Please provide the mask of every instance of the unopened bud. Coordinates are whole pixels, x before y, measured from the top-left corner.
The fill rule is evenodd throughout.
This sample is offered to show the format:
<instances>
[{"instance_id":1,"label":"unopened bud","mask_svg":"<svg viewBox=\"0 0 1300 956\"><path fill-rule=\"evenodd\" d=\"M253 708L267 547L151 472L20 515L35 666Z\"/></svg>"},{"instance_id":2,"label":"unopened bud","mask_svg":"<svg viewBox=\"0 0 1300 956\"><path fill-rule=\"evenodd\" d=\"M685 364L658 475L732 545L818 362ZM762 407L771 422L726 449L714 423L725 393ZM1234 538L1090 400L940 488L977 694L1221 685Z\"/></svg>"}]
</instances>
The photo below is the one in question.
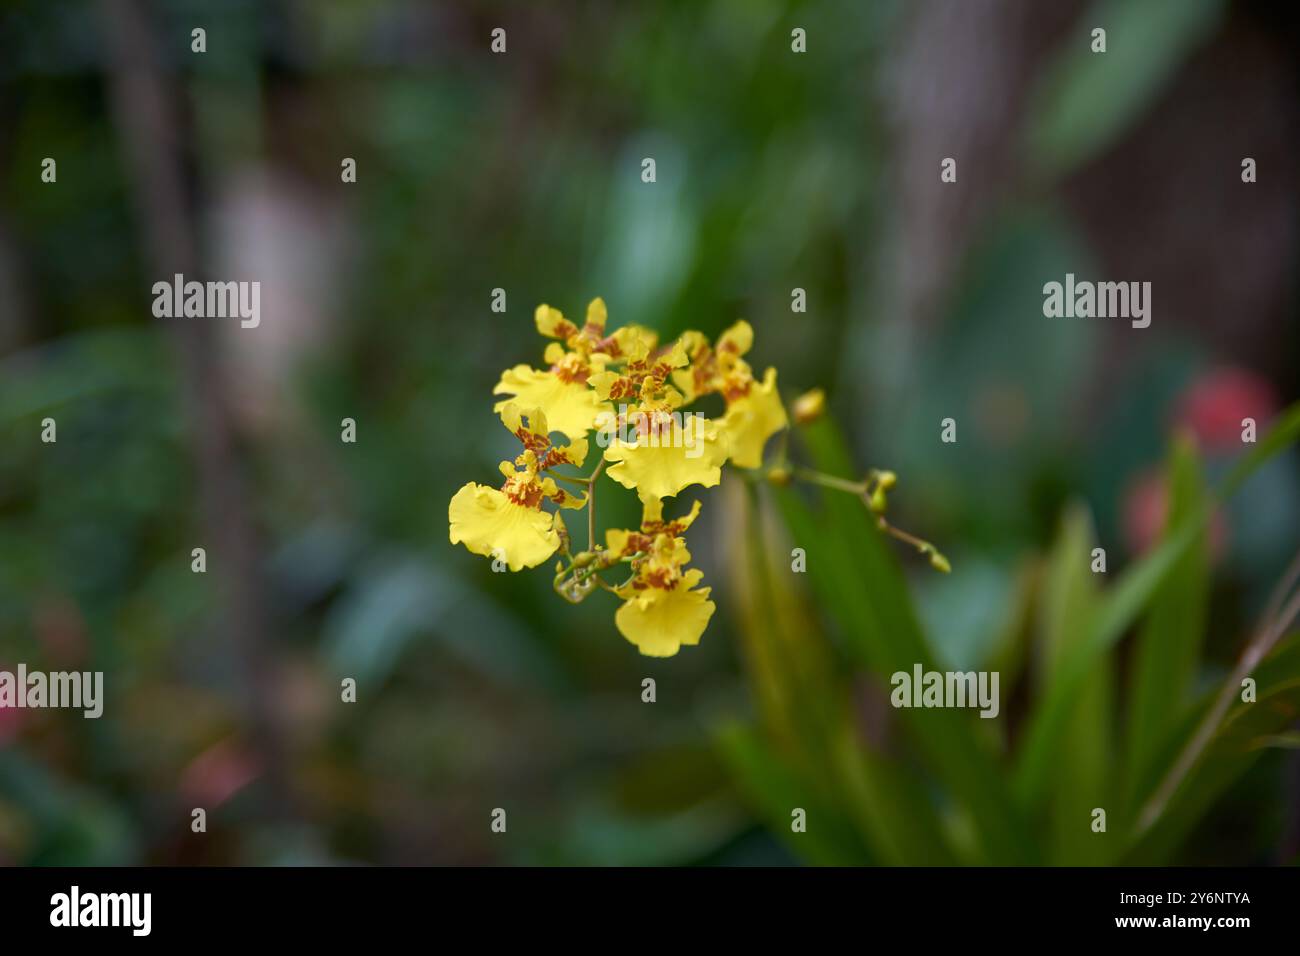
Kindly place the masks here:
<instances>
[{"instance_id":1,"label":"unopened bud","mask_svg":"<svg viewBox=\"0 0 1300 956\"><path fill-rule=\"evenodd\" d=\"M768 481L775 485L781 486L785 486L790 483L792 476L789 469L781 466L775 466L768 470L767 477Z\"/></svg>"},{"instance_id":2,"label":"unopened bud","mask_svg":"<svg viewBox=\"0 0 1300 956\"><path fill-rule=\"evenodd\" d=\"M793 412L796 422L800 424L807 424L819 419L825 412L825 392L819 388L815 388L798 397L793 404Z\"/></svg>"}]
</instances>

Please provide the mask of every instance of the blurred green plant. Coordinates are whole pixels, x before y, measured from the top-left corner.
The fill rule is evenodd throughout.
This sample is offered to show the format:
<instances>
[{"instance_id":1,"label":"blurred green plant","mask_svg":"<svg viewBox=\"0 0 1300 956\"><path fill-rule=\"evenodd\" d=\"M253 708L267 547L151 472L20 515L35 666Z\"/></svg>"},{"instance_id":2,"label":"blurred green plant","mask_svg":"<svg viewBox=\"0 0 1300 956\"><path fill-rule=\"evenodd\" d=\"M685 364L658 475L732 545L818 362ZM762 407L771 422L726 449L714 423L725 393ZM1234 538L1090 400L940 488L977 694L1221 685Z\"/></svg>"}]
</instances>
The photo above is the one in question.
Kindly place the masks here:
<instances>
[{"instance_id":1,"label":"blurred green plant","mask_svg":"<svg viewBox=\"0 0 1300 956\"><path fill-rule=\"evenodd\" d=\"M872 310L894 296L893 261L925 251L908 240L907 148L892 77L923 19L902 2L572 5L349 3L207 5L210 53L189 56L193 0L154 3L156 56L189 121L177 130L209 261L274 275L290 309L279 348L231 351L241 440L263 541L276 686L284 703L294 813L277 820L262 776L235 792L222 780L258 755L216 574L190 574L188 556L202 531L180 365L139 297L151 280L104 55L104 22L79 6L18 0L0 12L0 84L12 89L0 193L0 659L60 668L72 660L119 674L104 721L0 715L0 863L290 862L767 863L787 861L739 803L706 733L740 695L731 654L742 622L762 715L726 752L785 835L793 805L810 814L794 851L819 862L1048 858L1060 852L1069 789L1049 762L1041 803L1009 810L1026 741L1024 699L1070 677L1079 612L1108 602L1078 565L1014 567L1013 556L1043 545L1070 494L1089 498L1099 540L1118 554L1125 486L1141 471L1179 391L1226 357L1194 315L1112 377L1103 327L1023 322L1041 305L1035 276L1099 271L1108 245L1074 219L1063 185L1149 129L1148 116L1190 93L1184 66L1207 45L1251 37L1252 10L1220 0L1101 0L1027 82L1024 170L964 252L942 320L923 330L913 309ZM750 597L722 602L712 637L664 670L632 653L596 605L555 607L549 580L511 580L446 547L446 503L464 474L491 473L510 436L464 429L463 397L489 390L499 375L502 337L530 324L519 303L585 296L598 287L626 321L718 334L731 317L747 316L790 383L823 384L856 408L854 442L907 469L898 518L951 548L957 574L917 576L914 619L890 603L903 577L856 514L862 548L840 549L820 528L862 504L791 498L813 527L810 570L847 589L823 613L788 584L788 564L741 563ZM1108 797L1139 811L1214 703L1200 695L1300 509L1294 459L1268 467L1233 514L1232 562L1215 574L1212 618L1181 602L1176 569L1121 644L1096 657L1049 747L1081 745L1089 721L1109 736L1079 761L1084 779L1110 771ZM1291 739L1241 719L1184 779L1173 808L1148 833L1143 859L1247 860L1267 845L1286 806L1262 753ZM1000 670L1010 725L916 710L896 729L862 684L891 663L858 619L887 634L894 657L921 646L945 665ZM1276 385L1294 383L1294 295L1283 280L1269 336ZM925 424L955 407L983 411L957 446L939 445ZM507 793L529 816L495 841L481 817ZM1204 153L1201 126L1174 123L1157 155ZM210 834L188 832L192 787L210 785ZM765 542L786 534L768 490L754 489ZM706 511L699 526L700 566L721 570L713 539L722 529ZM638 521L634 497L606 496L600 509L619 527ZM363 684L357 706L325 707L343 675ZM495 24L510 23L510 56L486 56L484 40ZM355 155L363 175L340 190L336 159ZM44 156L60 156L57 189L33 178ZM643 156L659 157L659 183L648 191L636 173ZM508 285L511 313L489 313L486 292ZM362 423L359 446L337 441L343 416ZM792 26L806 28L813 54L790 55ZM1110 32L1105 58L1087 48L1095 23ZM44 416L58 417L58 444L36 441ZM659 706L627 693L658 676ZM1238 74L1272 75L1267 57L1240 63ZM1258 251L1289 241L1285 230L1264 230ZM788 295L797 284L811 306L794 316ZM1144 216L1155 237L1185 225ZM1128 230L1129 207L1096 209ZM1078 402L1104 388L1110 398L1077 415ZM1081 512L1070 512L1069 534L1092 533ZM1026 54L1055 36L1024 31ZM951 45L954 65L986 44ZM1220 254L1218 224L1197 239ZM1116 656L1131 668L1121 695ZM827 547L850 559L831 570Z\"/></svg>"},{"instance_id":2,"label":"blurred green plant","mask_svg":"<svg viewBox=\"0 0 1300 956\"><path fill-rule=\"evenodd\" d=\"M1067 508L1052 550L1025 582L1017 626L1029 636L999 649L987 663L1002 669L1003 721L982 721L953 708L890 709L880 688L893 672L937 668L936 654L919 624L899 562L862 503L827 489L811 503L787 487L752 482L748 491L748 564L739 572L750 609L741 624L758 720L724 724L718 742L731 771L769 825L802 859L824 864L1168 864L1205 811L1270 747L1294 745L1286 730L1300 712L1300 633L1287 633L1300 611L1300 561L1285 576L1234 669L1211 694L1196 693L1210 584L1208 526L1212 514L1256 469L1300 436L1300 405L1295 405L1238 464L1215 493L1207 492L1193 445L1176 440L1166 466L1170 503L1161 542L1105 588L1090 567L1094 531L1084 507ZM852 473L847 447L833 421L823 416L800 430L814 465L831 475ZM825 614L814 614L766 542L781 524L791 542L808 547L808 578ZM1122 639L1132 632L1132 665L1121 682ZM1093 832L1093 808L1106 809L1106 831ZM806 832L791 827L795 807L807 811ZM1258 699L1243 701L1246 677L1254 679ZM864 679L876 692L859 693Z\"/></svg>"},{"instance_id":3,"label":"blurred green plant","mask_svg":"<svg viewBox=\"0 0 1300 956\"><path fill-rule=\"evenodd\" d=\"M1164 90L1176 69L1217 30L1225 14L1225 0L1151 0L1137 5L1116 0L1098 0L1078 22L1067 43L1040 80L1026 125L1030 163L1036 174L1046 178L1065 176L1112 146ZM1091 33L1097 26L1108 30L1111 46L1102 57L1093 52Z\"/></svg>"}]
</instances>

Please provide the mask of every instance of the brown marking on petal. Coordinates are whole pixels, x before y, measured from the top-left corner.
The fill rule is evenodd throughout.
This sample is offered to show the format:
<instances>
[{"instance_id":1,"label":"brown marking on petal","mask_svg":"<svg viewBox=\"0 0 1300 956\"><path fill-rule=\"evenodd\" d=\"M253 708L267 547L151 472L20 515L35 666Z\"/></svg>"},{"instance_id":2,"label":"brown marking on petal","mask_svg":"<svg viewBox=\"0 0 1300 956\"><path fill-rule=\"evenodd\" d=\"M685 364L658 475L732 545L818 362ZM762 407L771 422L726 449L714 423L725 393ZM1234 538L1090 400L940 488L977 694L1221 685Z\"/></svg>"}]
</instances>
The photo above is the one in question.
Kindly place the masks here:
<instances>
[{"instance_id":1,"label":"brown marking on petal","mask_svg":"<svg viewBox=\"0 0 1300 956\"><path fill-rule=\"evenodd\" d=\"M506 481L501 490L510 501L516 504L535 509L539 508L542 497L542 489L538 483L527 479L527 476L517 476Z\"/></svg>"},{"instance_id":2,"label":"brown marking on petal","mask_svg":"<svg viewBox=\"0 0 1300 956\"><path fill-rule=\"evenodd\" d=\"M631 380L625 377L620 377L611 384L609 395L610 400L624 398L634 395L636 391L636 386Z\"/></svg>"},{"instance_id":3,"label":"brown marking on petal","mask_svg":"<svg viewBox=\"0 0 1300 956\"><path fill-rule=\"evenodd\" d=\"M570 454L570 450L567 446L562 448L552 447L548 452L541 465L541 469L546 469L554 467L561 464L568 464L577 465L578 463Z\"/></svg>"},{"instance_id":4,"label":"brown marking on petal","mask_svg":"<svg viewBox=\"0 0 1300 956\"><path fill-rule=\"evenodd\" d=\"M653 437L666 442L672 440L674 421L671 412L660 409L652 410L647 416L648 430Z\"/></svg>"},{"instance_id":5,"label":"brown marking on petal","mask_svg":"<svg viewBox=\"0 0 1300 956\"><path fill-rule=\"evenodd\" d=\"M674 568L661 568L659 569L648 569L643 572L642 578L648 586L664 590L670 590L676 582L678 576Z\"/></svg>"},{"instance_id":6,"label":"brown marking on petal","mask_svg":"<svg viewBox=\"0 0 1300 956\"><path fill-rule=\"evenodd\" d=\"M722 390L724 397L728 403L735 401L748 395L752 389L753 378L742 380L730 379L725 382Z\"/></svg>"},{"instance_id":7,"label":"brown marking on petal","mask_svg":"<svg viewBox=\"0 0 1300 956\"><path fill-rule=\"evenodd\" d=\"M673 538L681 537L688 528L683 517L666 522L662 520L643 522L641 526L642 532L647 536L647 540L652 542L657 535L666 534Z\"/></svg>"},{"instance_id":8,"label":"brown marking on petal","mask_svg":"<svg viewBox=\"0 0 1300 956\"><path fill-rule=\"evenodd\" d=\"M591 369L580 356L571 353L566 355L560 362L552 365L550 371L558 377L563 383L585 383L590 375Z\"/></svg>"},{"instance_id":9,"label":"brown marking on petal","mask_svg":"<svg viewBox=\"0 0 1300 956\"><path fill-rule=\"evenodd\" d=\"M549 444L549 438L545 435L540 435L530 431L521 426L514 434L527 450L531 450L541 459L541 453Z\"/></svg>"},{"instance_id":10,"label":"brown marking on petal","mask_svg":"<svg viewBox=\"0 0 1300 956\"><path fill-rule=\"evenodd\" d=\"M624 547L618 556L621 557L639 552L648 552L653 541L653 538L636 532L629 532L627 540Z\"/></svg>"}]
</instances>

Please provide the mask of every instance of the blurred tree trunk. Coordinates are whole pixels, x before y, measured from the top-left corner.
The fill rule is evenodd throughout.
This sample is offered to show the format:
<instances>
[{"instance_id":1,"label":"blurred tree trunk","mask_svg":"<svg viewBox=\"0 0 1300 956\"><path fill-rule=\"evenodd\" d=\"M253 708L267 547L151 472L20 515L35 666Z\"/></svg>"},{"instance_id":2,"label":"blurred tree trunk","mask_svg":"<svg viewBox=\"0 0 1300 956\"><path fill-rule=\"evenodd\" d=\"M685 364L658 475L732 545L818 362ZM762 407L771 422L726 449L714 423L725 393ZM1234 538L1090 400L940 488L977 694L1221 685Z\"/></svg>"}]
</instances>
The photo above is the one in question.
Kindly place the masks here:
<instances>
[{"instance_id":1,"label":"blurred tree trunk","mask_svg":"<svg viewBox=\"0 0 1300 956\"><path fill-rule=\"evenodd\" d=\"M199 319L162 319L177 351L180 382L193 443L204 540L195 544L207 548L220 606L218 626L234 656L234 670L243 684L246 729L266 784L264 809L276 818L290 811L282 732L276 715L273 664L267 649L268 624L260 555L244 476L236 447L230 400L212 323ZM112 107L121 136L127 177L132 182L152 281L169 280L177 273L200 280L202 273L184 166L186 134L173 92L175 84L161 75L147 13L136 0L109 0L105 6L105 22L110 58Z\"/></svg>"}]
</instances>

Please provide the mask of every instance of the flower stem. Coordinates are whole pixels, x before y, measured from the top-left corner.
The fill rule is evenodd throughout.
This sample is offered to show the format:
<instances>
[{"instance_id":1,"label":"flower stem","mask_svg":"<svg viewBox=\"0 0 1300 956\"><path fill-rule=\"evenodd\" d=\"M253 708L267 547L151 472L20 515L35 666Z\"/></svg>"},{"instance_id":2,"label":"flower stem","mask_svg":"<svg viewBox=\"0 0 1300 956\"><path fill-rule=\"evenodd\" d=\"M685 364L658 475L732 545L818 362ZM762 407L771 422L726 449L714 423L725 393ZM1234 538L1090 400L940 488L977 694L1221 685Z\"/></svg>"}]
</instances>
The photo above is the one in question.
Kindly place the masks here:
<instances>
[{"instance_id":1,"label":"flower stem","mask_svg":"<svg viewBox=\"0 0 1300 956\"><path fill-rule=\"evenodd\" d=\"M852 482L801 466L796 466L793 470L794 477L825 487L846 492L855 495L860 495L866 492L868 485L868 481Z\"/></svg>"},{"instance_id":2,"label":"flower stem","mask_svg":"<svg viewBox=\"0 0 1300 956\"><path fill-rule=\"evenodd\" d=\"M928 558L929 562L934 569L947 574L952 570L950 564L945 556L936 549L932 543L908 533L890 524L881 514L877 519L877 525L883 531L898 540L908 544L915 548L919 554Z\"/></svg>"},{"instance_id":3,"label":"flower stem","mask_svg":"<svg viewBox=\"0 0 1300 956\"><path fill-rule=\"evenodd\" d=\"M890 536L915 548L919 554L927 558L934 569L946 573L951 570L948 560L929 542L902 530L889 523L883 513L886 507L885 494L893 486L896 479L892 472L871 469L863 480L855 482L833 476L802 466L794 466L790 471L794 477L823 487L852 494L860 498L875 517L879 529Z\"/></svg>"},{"instance_id":4,"label":"flower stem","mask_svg":"<svg viewBox=\"0 0 1300 956\"><path fill-rule=\"evenodd\" d=\"M930 543L890 524L882 515L877 518L877 526L883 531L898 540L908 544L923 552L934 549Z\"/></svg>"},{"instance_id":5,"label":"flower stem","mask_svg":"<svg viewBox=\"0 0 1300 956\"><path fill-rule=\"evenodd\" d=\"M595 483L601 472L605 463L603 456L597 466L587 480L588 488L588 499L587 503L588 515L588 550L594 550L596 546L595 541Z\"/></svg>"}]
</instances>

